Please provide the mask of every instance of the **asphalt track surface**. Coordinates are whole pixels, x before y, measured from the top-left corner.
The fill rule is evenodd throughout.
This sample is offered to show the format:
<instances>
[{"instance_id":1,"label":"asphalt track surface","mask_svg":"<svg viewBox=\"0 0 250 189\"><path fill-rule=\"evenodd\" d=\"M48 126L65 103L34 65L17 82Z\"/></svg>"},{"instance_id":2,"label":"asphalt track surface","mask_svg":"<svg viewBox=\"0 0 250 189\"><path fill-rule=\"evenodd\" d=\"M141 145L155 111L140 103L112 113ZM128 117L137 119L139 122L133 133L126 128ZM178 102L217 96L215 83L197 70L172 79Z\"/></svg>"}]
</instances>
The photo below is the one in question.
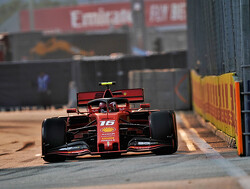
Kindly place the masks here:
<instances>
[{"instance_id":1,"label":"asphalt track surface","mask_svg":"<svg viewBox=\"0 0 250 189\"><path fill-rule=\"evenodd\" d=\"M66 115L65 110L53 110L49 111L0 112L0 188L102 188L136 188L140 189L149 188L214 188L244 188L242 189L250 188L250 157L238 157L235 149L229 147L223 140L216 136L206 128L201 125L192 112L177 112L179 146L177 153L170 155L162 155L158 156L151 153L129 153L115 159L103 159L98 156L86 156L80 157L74 160L68 160L62 163L46 163L41 158L41 123L44 118L59 115Z\"/></svg>"}]
</instances>

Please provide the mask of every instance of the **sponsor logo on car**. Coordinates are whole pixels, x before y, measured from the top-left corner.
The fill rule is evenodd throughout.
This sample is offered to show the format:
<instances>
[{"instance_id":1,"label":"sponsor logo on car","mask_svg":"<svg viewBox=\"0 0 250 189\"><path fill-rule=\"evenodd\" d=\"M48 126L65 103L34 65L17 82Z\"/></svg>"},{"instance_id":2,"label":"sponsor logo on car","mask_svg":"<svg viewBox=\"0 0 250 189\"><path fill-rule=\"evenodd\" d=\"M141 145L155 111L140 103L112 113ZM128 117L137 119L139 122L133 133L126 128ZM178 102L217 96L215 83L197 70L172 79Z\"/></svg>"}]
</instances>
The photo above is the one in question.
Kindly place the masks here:
<instances>
[{"instance_id":1,"label":"sponsor logo on car","mask_svg":"<svg viewBox=\"0 0 250 189\"><path fill-rule=\"evenodd\" d=\"M116 139L113 137L105 137L101 138L101 141L114 141Z\"/></svg>"},{"instance_id":2,"label":"sponsor logo on car","mask_svg":"<svg viewBox=\"0 0 250 189\"><path fill-rule=\"evenodd\" d=\"M105 133L114 132L115 130L115 128L113 127L105 127L100 130Z\"/></svg>"},{"instance_id":3,"label":"sponsor logo on car","mask_svg":"<svg viewBox=\"0 0 250 189\"><path fill-rule=\"evenodd\" d=\"M102 140L113 140L115 138L113 137L103 137Z\"/></svg>"}]
</instances>

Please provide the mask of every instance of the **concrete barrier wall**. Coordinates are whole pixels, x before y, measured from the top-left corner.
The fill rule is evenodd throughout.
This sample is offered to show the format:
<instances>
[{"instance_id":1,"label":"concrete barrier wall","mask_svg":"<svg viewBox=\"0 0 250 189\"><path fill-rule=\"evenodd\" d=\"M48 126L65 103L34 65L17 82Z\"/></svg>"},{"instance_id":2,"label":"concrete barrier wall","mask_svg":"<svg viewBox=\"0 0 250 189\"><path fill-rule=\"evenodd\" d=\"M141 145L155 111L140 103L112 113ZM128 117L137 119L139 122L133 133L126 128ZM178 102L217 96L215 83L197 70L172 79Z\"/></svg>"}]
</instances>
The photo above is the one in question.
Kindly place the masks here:
<instances>
[{"instance_id":1,"label":"concrete barrier wall","mask_svg":"<svg viewBox=\"0 0 250 189\"><path fill-rule=\"evenodd\" d=\"M40 72L45 72L50 76L51 102L53 106L59 107L70 103L71 99L67 98L70 96L77 97L71 94L77 92L104 90L98 84L98 82L105 81L116 81L118 85L112 86L112 90L128 88L128 71L136 69L138 70L147 69L186 68L186 52L182 52L179 52L153 55L144 57L136 56L127 56L118 58L102 57L97 57L85 58L74 60L70 59L54 60L27 61L23 62L1 62L0 67L0 109L14 109L30 106L39 106L39 100L37 90L37 78ZM69 83L73 82L75 87L71 87L70 95L68 95L69 91Z\"/></svg>"},{"instance_id":2,"label":"concrete barrier wall","mask_svg":"<svg viewBox=\"0 0 250 189\"><path fill-rule=\"evenodd\" d=\"M144 88L145 98L145 102L150 103L152 108L163 109L183 110L187 110L191 108L189 81L189 71L186 69L164 69L160 70L138 70L130 71L128 76L129 78L129 88Z\"/></svg>"},{"instance_id":3,"label":"concrete barrier wall","mask_svg":"<svg viewBox=\"0 0 250 189\"><path fill-rule=\"evenodd\" d=\"M218 76L207 76L203 78L194 71L191 71L191 75L193 107L195 111L199 114L205 119L212 123L215 127L228 135L236 139L236 146L242 145L238 141L240 134L237 130L238 124L241 123L241 117L237 115L237 111L240 112L240 102L236 102L236 96L240 94L239 87L236 91L236 82L234 77L235 73L229 73Z\"/></svg>"},{"instance_id":4,"label":"concrete barrier wall","mask_svg":"<svg viewBox=\"0 0 250 189\"><path fill-rule=\"evenodd\" d=\"M28 106L34 106L39 105L39 95L37 89L37 78L40 72L46 72L50 77L51 103L55 106L60 106L67 103L68 97L68 84L71 79L70 66L70 61L63 61L58 62L52 61L44 63L45 62L22 63L24 64L12 63L0 64L0 111L2 107L3 108L10 109L17 107Z\"/></svg>"}]
</instances>

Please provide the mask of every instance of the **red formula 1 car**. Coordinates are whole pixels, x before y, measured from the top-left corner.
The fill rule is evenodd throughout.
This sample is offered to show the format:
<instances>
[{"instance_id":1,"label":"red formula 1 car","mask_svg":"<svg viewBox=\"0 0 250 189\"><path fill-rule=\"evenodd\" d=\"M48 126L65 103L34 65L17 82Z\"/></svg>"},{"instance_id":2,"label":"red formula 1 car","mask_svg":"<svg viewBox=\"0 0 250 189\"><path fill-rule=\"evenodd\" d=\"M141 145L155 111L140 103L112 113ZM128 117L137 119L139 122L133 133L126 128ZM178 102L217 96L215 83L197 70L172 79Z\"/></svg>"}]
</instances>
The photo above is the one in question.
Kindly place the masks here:
<instances>
[{"instance_id":1,"label":"red formula 1 car","mask_svg":"<svg viewBox=\"0 0 250 189\"><path fill-rule=\"evenodd\" d=\"M68 117L59 117L44 119L42 126L42 156L45 161L52 162L64 161L68 157L74 157L87 154L96 155L100 155L103 157L116 156L130 151L137 152L151 151L156 154L171 154L177 151L178 145L176 120L174 111L149 110L150 104L140 104L140 108L132 108L132 103L144 102L144 94L143 89L130 89L111 91L109 87L115 82L104 82L99 85L106 85L107 89L105 91L91 92L81 92L77 94L77 109L67 109ZM86 108L85 112L80 111L81 106ZM75 113L75 115L70 114Z\"/></svg>"}]
</instances>

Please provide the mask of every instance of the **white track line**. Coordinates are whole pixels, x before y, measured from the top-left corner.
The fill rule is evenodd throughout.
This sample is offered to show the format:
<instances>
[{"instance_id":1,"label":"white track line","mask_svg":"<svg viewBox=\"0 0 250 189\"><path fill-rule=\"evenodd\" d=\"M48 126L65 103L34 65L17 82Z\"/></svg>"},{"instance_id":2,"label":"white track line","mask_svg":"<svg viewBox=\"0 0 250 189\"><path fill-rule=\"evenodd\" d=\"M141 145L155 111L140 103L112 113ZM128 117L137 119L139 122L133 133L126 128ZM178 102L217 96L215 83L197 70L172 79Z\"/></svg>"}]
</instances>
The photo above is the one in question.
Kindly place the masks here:
<instances>
[{"instance_id":1,"label":"white track line","mask_svg":"<svg viewBox=\"0 0 250 189\"><path fill-rule=\"evenodd\" d=\"M184 126L188 129L186 132L188 136L188 138L192 140L194 144L196 144L200 149L208 158L212 160L220 167L224 169L229 176L233 177L238 178L238 181L242 188L245 189L249 188L250 184L250 180L247 173L242 169L236 166L222 156L205 141L204 139L200 138L196 130L192 128L191 127L189 123L183 115L184 114L180 114L180 116Z\"/></svg>"},{"instance_id":2,"label":"white track line","mask_svg":"<svg viewBox=\"0 0 250 189\"><path fill-rule=\"evenodd\" d=\"M181 137L184 141L185 142L187 147L189 151L196 151L196 149L192 142L188 137L184 130L180 128L178 128L178 131L181 136Z\"/></svg>"}]
</instances>

